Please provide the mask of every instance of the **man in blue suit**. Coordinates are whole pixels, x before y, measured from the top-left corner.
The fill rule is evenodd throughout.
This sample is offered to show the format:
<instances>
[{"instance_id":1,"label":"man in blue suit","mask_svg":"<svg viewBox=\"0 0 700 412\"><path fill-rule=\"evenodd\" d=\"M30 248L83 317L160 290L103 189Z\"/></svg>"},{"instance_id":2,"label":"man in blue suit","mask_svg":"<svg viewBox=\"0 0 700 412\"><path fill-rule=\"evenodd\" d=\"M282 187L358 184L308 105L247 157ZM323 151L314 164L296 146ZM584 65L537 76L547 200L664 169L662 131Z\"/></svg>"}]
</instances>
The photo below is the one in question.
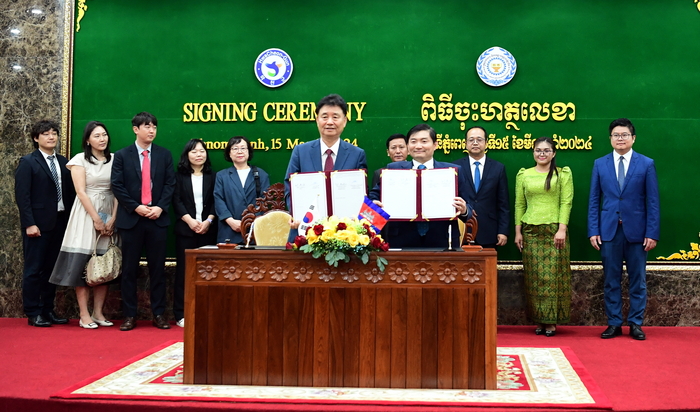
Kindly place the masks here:
<instances>
[{"instance_id":1,"label":"man in blue suit","mask_svg":"<svg viewBox=\"0 0 700 412\"><path fill-rule=\"evenodd\" d=\"M646 286L646 254L656 246L660 232L659 194L654 160L631 150L636 138L635 129L630 120L623 118L612 121L609 127L610 137L614 152L596 160L593 169L589 201L588 230L591 246L600 251L604 272L604 296L608 327L601 335L604 340L622 335L622 305L621 290L622 262L626 262L629 281L629 295L630 307L627 319L631 337L638 340L644 340L646 336L642 329L647 297Z\"/></svg>"},{"instance_id":2,"label":"man in blue suit","mask_svg":"<svg viewBox=\"0 0 700 412\"><path fill-rule=\"evenodd\" d=\"M505 167L502 163L486 157L487 134L484 128L479 126L474 126L467 130L465 137L466 145L469 155L453 162L461 167L466 177L466 188L467 196L466 200L474 209L479 225L475 243L487 248L506 245L509 231L509 222L510 214L508 184Z\"/></svg>"},{"instance_id":3,"label":"man in blue suit","mask_svg":"<svg viewBox=\"0 0 700 412\"><path fill-rule=\"evenodd\" d=\"M54 311L55 285L50 283L49 279L58 256L67 225L69 214L76 196L70 172L66 167L67 159L54 151L58 143L59 125L52 121L42 120L33 126L31 132L35 151L21 158L15 173L15 199L19 209L22 232L24 256L24 266L22 284L23 307L30 326L48 327L54 324L66 324L69 320L59 317Z\"/></svg>"},{"instance_id":4,"label":"man in blue suit","mask_svg":"<svg viewBox=\"0 0 700 412\"><path fill-rule=\"evenodd\" d=\"M295 173L304 172L313 172L339 170L367 169L366 158L364 150L342 140L341 136L347 123L348 106L344 99L335 93L322 98L316 106L316 121L321 138L294 147L285 176L285 198L288 208L290 207L290 176ZM298 226L297 222L293 222L292 227Z\"/></svg>"},{"instance_id":5,"label":"man in blue suit","mask_svg":"<svg viewBox=\"0 0 700 412\"><path fill-rule=\"evenodd\" d=\"M408 140L408 151L413 161L394 162L387 165L387 169L428 169L454 167L458 172L458 196L453 199L453 205L457 210L460 219L466 220L470 217L471 209L465 200L467 196L466 187L466 178L460 166L450 163L440 162L433 159L433 154L437 147L437 138L435 130L427 124L419 124L410 129L406 136ZM448 236L450 226L452 238L451 242L452 248L458 248L460 244L459 228L455 219L448 221L414 222L392 222L389 226L387 240L392 248L420 247L425 248L447 248L449 244ZM369 197L381 206L381 181L370 192ZM414 198L407 201L415 201Z\"/></svg>"},{"instance_id":6,"label":"man in blue suit","mask_svg":"<svg viewBox=\"0 0 700 412\"><path fill-rule=\"evenodd\" d=\"M135 143L115 152L111 178L112 190L119 203L116 224L122 239L123 271L121 278L121 287L124 321L120 327L122 331L132 330L136 325L135 319L138 311L137 290L137 281L141 253L145 246L150 282L150 297L153 316L153 325L160 329L170 329L169 324L163 315L166 301L166 288L164 270L166 251L167 230L170 222L168 211L175 188L175 178L171 153L166 149L152 143L157 134L157 119L151 113L143 112L136 115L132 120L132 128L136 136Z\"/></svg>"}]
</instances>

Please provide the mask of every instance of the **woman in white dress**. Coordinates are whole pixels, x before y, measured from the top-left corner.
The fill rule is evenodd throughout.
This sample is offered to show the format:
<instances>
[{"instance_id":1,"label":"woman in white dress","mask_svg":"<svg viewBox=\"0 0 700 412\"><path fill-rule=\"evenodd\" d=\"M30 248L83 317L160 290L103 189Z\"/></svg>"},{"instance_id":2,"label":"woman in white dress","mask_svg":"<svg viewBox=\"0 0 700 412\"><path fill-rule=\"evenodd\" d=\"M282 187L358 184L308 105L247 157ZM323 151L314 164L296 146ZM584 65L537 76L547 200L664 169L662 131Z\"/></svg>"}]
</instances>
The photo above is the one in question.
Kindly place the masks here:
<instances>
[{"instance_id":1,"label":"woman in white dress","mask_svg":"<svg viewBox=\"0 0 700 412\"><path fill-rule=\"evenodd\" d=\"M95 330L99 326L110 326L114 324L107 320L102 311L108 289L107 283L93 287L93 314L89 313L88 302L90 289L84 279L85 267L92 254L98 235L102 234L97 247L97 255L104 254L114 233L114 224L116 219L117 201L112 193L110 184L112 164L109 146L109 135L106 127L102 122L92 121L86 125L83 135L83 152L76 155L66 165L70 169L78 201L74 202L70 214L67 228L62 244L59 256L49 282L59 285L75 287L80 311L79 327Z\"/></svg>"}]
</instances>

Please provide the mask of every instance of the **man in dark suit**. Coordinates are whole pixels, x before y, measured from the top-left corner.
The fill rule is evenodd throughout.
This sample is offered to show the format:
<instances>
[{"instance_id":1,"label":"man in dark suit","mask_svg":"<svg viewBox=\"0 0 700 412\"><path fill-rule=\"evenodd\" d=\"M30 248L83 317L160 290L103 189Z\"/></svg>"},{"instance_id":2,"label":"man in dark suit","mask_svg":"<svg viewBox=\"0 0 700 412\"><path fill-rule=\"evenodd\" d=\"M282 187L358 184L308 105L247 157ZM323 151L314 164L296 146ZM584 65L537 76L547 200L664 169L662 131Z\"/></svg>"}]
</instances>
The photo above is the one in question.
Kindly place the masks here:
<instances>
[{"instance_id":1,"label":"man in dark suit","mask_svg":"<svg viewBox=\"0 0 700 412\"><path fill-rule=\"evenodd\" d=\"M628 119L622 118L613 121L609 126L610 138L614 152L596 160L593 169L589 200L588 229L591 245L600 252L604 271L604 296L608 327L600 336L605 340L622 334L622 307L621 290L622 262L626 262L629 281L629 295L630 307L627 319L631 337L638 340L644 340L646 336L642 329L647 297L646 286L646 254L656 246L660 232L659 193L654 161L632 150L636 138L634 125Z\"/></svg>"},{"instance_id":2,"label":"man in dark suit","mask_svg":"<svg viewBox=\"0 0 700 412\"><path fill-rule=\"evenodd\" d=\"M506 171L503 164L495 160L486 157L487 134L484 128L479 126L475 126L467 130L465 137L466 145L469 155L453 162L461 167L466 176L467 201L474 209L479 225L475 243L486 248L493 248L507 244L510 214L508 184Z\"/></svg>"},{"instance_id":3,"label":"man in dark suit","mask_svg":"<svg viewBox=\"0 0 700 412\"><path fill-rule=\"evenodd\" d=\"M367 169L366 158L364 150L342 140L341 136L347 123L348 106L344 99L335 93L321 99L316 106L316 122L321 138L294 147L285 176L285 199L289 209L290 205L290 176L295 173L304 172L313 172L339 170ZM292 242L296 231L292 230L289 235ZM297 221L291 223L293 229L299 226Z\"/></svg>"},{"instance_id":4,"label":"man in dark suit","mask_svg":"<svg viewBox=\"0 0 700 412\"><path fill-rule=\"evenodd\" d=\"M406 161L408 154L407 143L407 139L405 135L398 133L400 134L394 134L389 137L386 142L387 152L387 156L389 156L392 162ZM374 172L370 188L372 188L378 184L380 180L381 172L383 168L379 168Z\"/></svg>"},{"instance_id":5,"label":"man in dark suit","mask_svg":"<svg viewBox=\"0 0 700 412\"><path fill-rule=\"evenodd\" d=\"M451 163L440 162L433 159L433 154L437 147L437 136L435 130L427 124L420 124L413 127L407 134L409 155L412 157L412 161L395 162L387 165L387 169L428 169L454 167L458 172L458 196L453 199L453 205L457 210L460 219L467 220L471 214L471 209L465 199L467 195L465 188L466 184L465 177L461 167ZM459 247L460 241L459 227L456 220L446 221L416 222L393 222L391 220L386 239L392 248L418 247L435 248L447 248L450 242L448 236L450 226L452 237L451 243L453 248ZM369 197L381 206L381 182L370 191Z\"/></svg>"},{"instance_id":6,"label":"man in dark suit","mask_svg":"<svg viewBox=\"0 0 700 412\"><path fill-rule=\"evenodd\" d=\"M24 311L28 318L28 324L32 326L47 327L53 324L67 324L68 320L57 316L54 311L55 285L48 282L58 255L66 228L70 210L75 199L75 191L69 170L65 167L68 159L54 152L58 142L59 127L55 122L44 120L35 124L31 131L35 151L21 158L15 173L15 198L19 209L23 240L24 262L22 292Z\"/></svg>"},{"instance_id":7,"label":"man in dark suit","mask_svg":"<svg viewBox=\"0 0 700 412\"><path fill-rule=\"evenodd\" d=\"M166 253L167 230L170 220L167 214L175 187L175 181L172 158L169 151L152 143L157 134L157 119L151 113L143 112L136 115L132 120L132 127L136 137L135 144L127 146L115 153L111 180L113 192L119 203L116 225L122 237L123 269L121 284L123 310L125 319L120 328L124 332L136 327L137 303L137 279L141 254L145 246L150 282L150 296L154 327L162 329L170 329L169 324L163 315L166 301L166 287L164 275L164 268Z\"/></svg>"}]
</instances>

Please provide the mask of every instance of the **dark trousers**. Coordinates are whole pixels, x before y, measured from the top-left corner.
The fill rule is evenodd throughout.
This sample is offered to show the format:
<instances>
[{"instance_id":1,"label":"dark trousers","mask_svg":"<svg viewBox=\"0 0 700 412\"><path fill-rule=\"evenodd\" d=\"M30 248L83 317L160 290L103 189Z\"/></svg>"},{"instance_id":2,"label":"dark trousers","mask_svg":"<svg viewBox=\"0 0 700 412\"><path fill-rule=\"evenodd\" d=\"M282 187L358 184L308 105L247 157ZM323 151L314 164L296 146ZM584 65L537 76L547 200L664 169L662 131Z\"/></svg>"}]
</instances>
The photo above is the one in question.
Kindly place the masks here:
<instances>
[{"instance_id":1,"label":"dark trousers","mask_svg":"<svg viewBox=\"0 0 700 412\"><path fill-rule=\"evenodd\" d=\"M203 246L216 244L216 231L213 230L205 234L195 234L191 236L176 235L176 255L177 263L176 267L173 294L174 298L173 303L173 313L176 321L184 318L185 275L185 249L194 249Z\"/></svg>"},{"instance_id":2,"label":"dark trousers","mask_svg":"<svg viewBox=\"0 0 700 412\"><path fill-rule=\"evenodd\" d=\"M629 242L623 233L622 225L618 225L616 233L612 240L601 244L601 256L604 272L604 293L605 309L608 320L608 325L615 326L621 326L623 322L622 313L622 304L621 281L623 260L626 264L629 281L629 294L630 308L627 319L628 323L643 324L647 298L646 281L646 261L647 255L642 242Z\"/></svg>"},{"instance_id":3,"label":"dark trousers","mask_svg":"<svg viewBox=\"0 0 700 412\"><path fill-rule=\"evenodd\" d=\"M68 212L59 212L56 224L53 230L43 230L40 237L27 237L25 228L22 228L23 248L24 266L22 284L22 292L24 312L29 317L40 315L45 315L54 310L54 303L56 286L48 282L58 256L67 224Z\"/></svg>"},{"instance_id":4,"label":"dark trousers","mask_svg":"<svg viewBox=\"0 0 700 412\"><path fill-rule=\"evenodd\" d=\"M164 272L166 253L167 227L158 226L153 220L144 217L140 217L136 225L130 229L118 229L122 239L123 271L121 278L121 288L123 312L124 317L136 317L138 312L137 283L141 253L145 246L150 285L150 294L151 310L154 316L162 315L165 311L166 297L166 284Z\"/></svg>"}]
</instances>

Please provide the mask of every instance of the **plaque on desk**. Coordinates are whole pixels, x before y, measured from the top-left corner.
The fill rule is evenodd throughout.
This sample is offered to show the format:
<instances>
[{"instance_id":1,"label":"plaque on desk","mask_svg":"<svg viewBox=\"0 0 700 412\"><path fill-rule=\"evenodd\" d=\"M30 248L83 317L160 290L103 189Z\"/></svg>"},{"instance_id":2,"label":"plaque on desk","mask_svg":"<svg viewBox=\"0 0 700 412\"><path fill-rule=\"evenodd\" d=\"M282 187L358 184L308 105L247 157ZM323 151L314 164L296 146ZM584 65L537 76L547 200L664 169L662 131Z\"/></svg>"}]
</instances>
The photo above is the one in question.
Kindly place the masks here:
<instances>
[{"instance_id":1,"label":"plaque on desk","mask_svg":"<svg viewBox=\"0 0 700 412\"><path fill-rule=\"evenodd\" d=\"M316 205L316 219L324 218L333 215L340 217L356 218L366 195L366 171L362 169L325 172L319 172L297 173L290 175L290 192L292 216L296 220L302 221L304 215L311 205Z\"/></svg>"},{"instance_id":2,"label":"plaque on desk","mask_svg":"<svg viewBox=\"0 0 700 412\"><path fill-rule=\"evenodd\" d=\"M412 221L451 220L456 218L457 210L452 204L458 192L458 173L456 168L451 168L426 169L422 170L412 169L383 169L381 173L381 200L383 204L383 208L391 217L391 221Z\"/></svg>"}]
</instances>

